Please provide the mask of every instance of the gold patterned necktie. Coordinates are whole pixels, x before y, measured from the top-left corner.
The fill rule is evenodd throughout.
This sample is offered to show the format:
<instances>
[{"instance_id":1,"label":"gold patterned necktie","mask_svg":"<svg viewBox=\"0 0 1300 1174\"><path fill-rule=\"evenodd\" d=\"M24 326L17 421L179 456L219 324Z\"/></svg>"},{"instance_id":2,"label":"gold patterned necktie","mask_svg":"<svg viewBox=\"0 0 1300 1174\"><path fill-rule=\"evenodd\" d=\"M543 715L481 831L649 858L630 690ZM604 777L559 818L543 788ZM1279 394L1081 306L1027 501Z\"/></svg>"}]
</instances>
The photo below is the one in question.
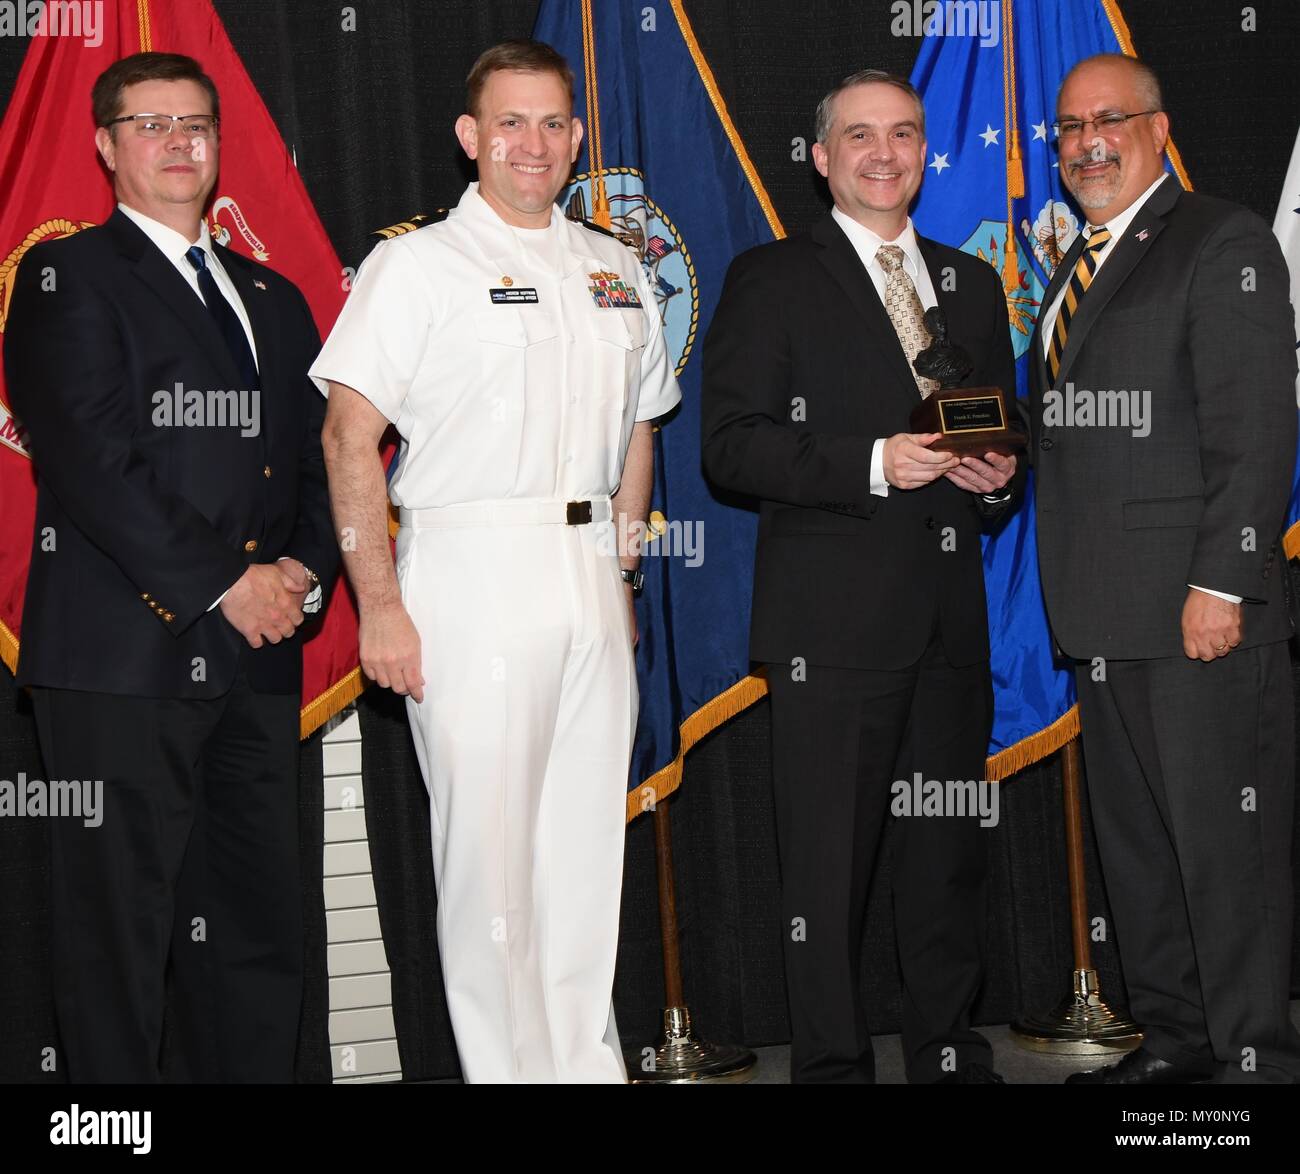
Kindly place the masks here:
<instances>
[{"instance_id":1,"label":"gold patterned necktie","mask_svg":"<svg viewBox=\"0 0 1300 1174\"><path fill-rule=\"evenodd\" d=\"M884 305L910 366L921 351L930 345L932 338L924 323L924 309L914 284L903 267L903 249L896 245L882 245L877 249L876 258L886 275ZM924 398L940 387L939 381L921 376L911 367L920 396Z\"/></svg>"},{"instance_id":2,"label":"gold patterned necktie","mask_svg":"<svg viewBox=\"0 0 1300 1174\"><path fill-rule=\"evenodd\" d=\"M1059 373L1061 358L1064 354L1070 321L1077 310L1080 301L1092 282L1098 266L1098 253L1111 238L1110 232L1103 227L1091 227L1084 250L1074 268L1057 316L1047 356L1047 364L1051 377L1054 381Z\"/></svg>"}]
</instances>

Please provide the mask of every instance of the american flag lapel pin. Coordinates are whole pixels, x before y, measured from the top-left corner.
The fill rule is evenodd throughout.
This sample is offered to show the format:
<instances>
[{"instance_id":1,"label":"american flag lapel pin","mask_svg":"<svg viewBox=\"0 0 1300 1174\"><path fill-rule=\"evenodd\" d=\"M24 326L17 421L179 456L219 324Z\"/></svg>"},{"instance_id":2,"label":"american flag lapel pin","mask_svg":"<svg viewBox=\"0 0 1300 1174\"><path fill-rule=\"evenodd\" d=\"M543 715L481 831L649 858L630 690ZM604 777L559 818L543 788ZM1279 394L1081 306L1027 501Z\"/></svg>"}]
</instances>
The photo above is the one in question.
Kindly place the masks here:
<instances>
[{"instance_id":1,"label":"american flag lapel pin","mask_svg":"<svg viewBox=\"0 0 1300 1174\"><path fill-rule=\"evenodd\" d=\"M254 279L253 284L255 288L265 291L267 287L264 282L259 279Z\"/></svg>"},{"instance_id":2,"label":"american flag lapel pin","mask_svg":"<svg viewBox=\"0 0 1300 1174\"><path fill-rule=\"evenodd\" d=\"M1136 240L1140 242L1145 241L1149 235L1149 230L1143 229L1136 234Z\"/></svg>"}]
</instances>

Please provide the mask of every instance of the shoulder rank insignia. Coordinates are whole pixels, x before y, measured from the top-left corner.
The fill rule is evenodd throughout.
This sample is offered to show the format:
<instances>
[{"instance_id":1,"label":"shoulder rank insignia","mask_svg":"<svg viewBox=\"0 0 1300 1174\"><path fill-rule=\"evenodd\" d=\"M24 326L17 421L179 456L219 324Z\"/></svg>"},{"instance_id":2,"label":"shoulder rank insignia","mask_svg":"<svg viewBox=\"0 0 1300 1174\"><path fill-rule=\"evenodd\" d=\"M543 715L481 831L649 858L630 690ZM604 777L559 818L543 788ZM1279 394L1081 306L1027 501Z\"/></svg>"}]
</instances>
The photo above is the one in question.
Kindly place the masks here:
<instances>
[{"instance_id":1,"label":"shoulder rank insignia","mask_svg":"<svg viewBox=\"0 0 1300 1174\"><path fill-rule=\"evenodd\" d=\"M636 250L636 240L631 234L624 232L619 232L605 227L591 220L579 217L575 222L584 228L616 240L631 249Z\"/></svg>"},{"instance_id":2,"label":"shoulder rank insignia","mask_svg":"<svg viewBox=\"0 0 1300 1174\"><path fill-rule=\"evenodd\" d=\"M449 214L450 208L440 208L431 214L418 214L396 224L374 230L370 234L386 240L415 231L430 224L443 220Z\"/></svg>"}]
</instances>

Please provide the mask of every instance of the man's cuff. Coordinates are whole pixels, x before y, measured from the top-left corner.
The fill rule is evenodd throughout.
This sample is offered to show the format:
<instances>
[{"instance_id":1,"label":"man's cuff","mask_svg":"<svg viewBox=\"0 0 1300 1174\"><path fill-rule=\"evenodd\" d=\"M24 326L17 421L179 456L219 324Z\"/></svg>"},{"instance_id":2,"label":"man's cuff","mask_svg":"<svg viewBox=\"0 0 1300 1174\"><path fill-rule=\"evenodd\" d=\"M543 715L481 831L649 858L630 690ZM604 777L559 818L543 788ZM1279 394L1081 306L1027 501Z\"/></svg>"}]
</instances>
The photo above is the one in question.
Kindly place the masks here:
<instances>
[{"instance_id":1,"label":"man's cuff","mask_svg":"<svg viewBox=\"0 0 1300 1174\"><path fill-rule=\"evenodd\" d=\"M1188 584L1189 588L1208 594L1235 604L1241 604L1243 601L1243 597L1202 587L1192 584Z\"/></svg>"},{"instance_id":2,"label":"man's cuff","mask_svg":"<svg viewBox=\"0 0 1300 1174\"><path fill-rule=\"evenodd\" d=\"M884 473L884 452L885 438L879 438L874 441L870 467L870 494L885 497L889 494L889 486Z\"/></svg>"},{"instance_id":3,"label":"man's cuff","mask_svg":"<svg viewBox=\"0 0 1300 1174\"><path fill-rule=\"evenodd\" d=\"M229 588L221 594L205 611L210 612L218 607L219 605L232 588Z\"/></svg>"}]
</instances>

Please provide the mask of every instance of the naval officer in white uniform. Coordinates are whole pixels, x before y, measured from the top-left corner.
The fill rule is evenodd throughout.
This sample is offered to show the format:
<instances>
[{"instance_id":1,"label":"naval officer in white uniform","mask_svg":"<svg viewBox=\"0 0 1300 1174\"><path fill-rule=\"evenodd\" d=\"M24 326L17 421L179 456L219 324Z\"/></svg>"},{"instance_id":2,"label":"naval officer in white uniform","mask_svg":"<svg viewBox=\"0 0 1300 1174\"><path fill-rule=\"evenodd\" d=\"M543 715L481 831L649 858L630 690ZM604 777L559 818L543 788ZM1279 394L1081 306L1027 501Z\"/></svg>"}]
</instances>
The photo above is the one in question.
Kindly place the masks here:
<instances>
[{"instance_id":1,"label":"naval officer in white uniform","mask_svg":"<svg viewBox=\"0 0 1300 1174\"><path fill-rule=\"evenodd\" d=\"M360 609L360 663L368 676L404 695L430 804L439 938L448 1002L464 1075L469 1082L623 1082L626 1078L611 1002L619 917L627 775L637 711L632 600L639 551L617 537L647 516L652 470L651 422L680 401L654 299L636 253L611 236L565 220L555 205L578 153L583 127L572 115L572 73L553 48L533 42L508 42L484 53L468 77L467 110L455 132L480 174L445 220L377 245L365 264L311 375L329 398L324 440L335 522ZM402 437L399 465L389 492L400 513L396 568L389 554L379 438L390 422Z\"/></svg>"}]
</instances>

